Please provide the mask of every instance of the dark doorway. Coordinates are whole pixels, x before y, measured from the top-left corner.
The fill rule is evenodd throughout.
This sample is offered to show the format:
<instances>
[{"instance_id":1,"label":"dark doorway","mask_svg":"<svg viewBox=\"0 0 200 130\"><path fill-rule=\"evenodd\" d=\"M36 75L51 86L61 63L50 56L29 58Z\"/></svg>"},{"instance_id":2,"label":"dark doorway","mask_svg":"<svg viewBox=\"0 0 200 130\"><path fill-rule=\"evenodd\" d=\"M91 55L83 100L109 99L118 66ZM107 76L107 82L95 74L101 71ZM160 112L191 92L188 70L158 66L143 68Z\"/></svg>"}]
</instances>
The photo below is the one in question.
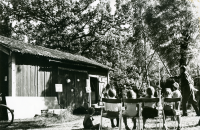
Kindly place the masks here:
<instances>
[{"instance_id":1,"label":"dark doorway","mask_svg":"<svg viewBox=\"0 0 200 130\"><path fill-rule=\"evenodd\" d=\"M5 96L8 96L8 56L2 52L0 52L0 93L2 96L2 101L1 99L0 104L6 104ZM0 120L6 120L8 119L7 110L5 109L1 109Z\"/></svg>"},{"instance_id":2,"label":"dark doorway","mask_svg":"<svg viewBox=\"0 0 200 130\"><path fill-rule=\"evenodd\" d=\"M4 54L6 53L0 52L0 93L1 93L5 96L9 96L8 93L8 55Z\"/></svg>"},{"instance_id":3,"label":"dark doorway","mask_svg":"<svg viewBox=\"0 0 200 130\"><path fill-rule=\"evenodd\" d=\"M91 91L91 104L96 104L98 102L99 96L99 83L98 79L94 77L90 77L90 81Z\"/></svg>"}]
</instances>

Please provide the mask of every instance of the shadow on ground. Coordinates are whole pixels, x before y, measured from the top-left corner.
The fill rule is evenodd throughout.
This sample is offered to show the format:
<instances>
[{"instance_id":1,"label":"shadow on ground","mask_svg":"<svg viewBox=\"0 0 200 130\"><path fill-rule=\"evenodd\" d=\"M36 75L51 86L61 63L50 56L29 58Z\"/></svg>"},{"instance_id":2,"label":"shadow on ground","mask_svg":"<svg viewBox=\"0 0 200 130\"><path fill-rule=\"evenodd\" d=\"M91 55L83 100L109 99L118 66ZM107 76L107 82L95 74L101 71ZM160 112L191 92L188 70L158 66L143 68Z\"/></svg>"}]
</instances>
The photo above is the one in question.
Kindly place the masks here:
<instances>
[{"instance_id":1,"label":"shadow on ground","mask_svg":"<svg viewBox=\"0 0 200 130\"><path fill-rule=\"evenodd\" d=\"M18 122L15 122L6 128L3 129L4 130L9 130L24 129L37 129L40 128L38 129L47 128L51 128L52 126L47 126L46 124L40 121L22 121ZM53 127L57 126L55 125L53 126ZM2 130L2 127L1 129Z\"/></svg>"}]
</instances>

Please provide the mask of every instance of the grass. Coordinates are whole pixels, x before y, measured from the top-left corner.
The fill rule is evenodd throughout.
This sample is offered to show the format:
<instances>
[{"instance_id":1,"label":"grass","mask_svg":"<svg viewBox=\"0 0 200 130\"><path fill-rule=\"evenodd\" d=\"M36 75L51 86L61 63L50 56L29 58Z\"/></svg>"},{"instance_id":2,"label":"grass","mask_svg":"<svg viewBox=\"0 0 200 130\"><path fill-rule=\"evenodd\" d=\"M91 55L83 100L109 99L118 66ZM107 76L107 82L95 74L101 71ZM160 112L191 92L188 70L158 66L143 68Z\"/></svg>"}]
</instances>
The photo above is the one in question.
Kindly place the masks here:
<instances>
[{"instance_id":1,"label":"grass","mask_svg":"<svg viewBox=\"0 0 200 130\"><path fill-rule=\"evenodd\" d=\"M84 115L74 115L70 113L72 112L68 109L64 109L64 110L59 113L61 114L55 114L49 113L48 112L46 116L42 116L38 115L33 118L23 119L18 119L14 120L13 124L6 129L28 129L41 128L45 128L53 125L57 125L61 124L65 122L71 122L77 120L81 118L84 118Z\"/></svg>"}]
</instances>

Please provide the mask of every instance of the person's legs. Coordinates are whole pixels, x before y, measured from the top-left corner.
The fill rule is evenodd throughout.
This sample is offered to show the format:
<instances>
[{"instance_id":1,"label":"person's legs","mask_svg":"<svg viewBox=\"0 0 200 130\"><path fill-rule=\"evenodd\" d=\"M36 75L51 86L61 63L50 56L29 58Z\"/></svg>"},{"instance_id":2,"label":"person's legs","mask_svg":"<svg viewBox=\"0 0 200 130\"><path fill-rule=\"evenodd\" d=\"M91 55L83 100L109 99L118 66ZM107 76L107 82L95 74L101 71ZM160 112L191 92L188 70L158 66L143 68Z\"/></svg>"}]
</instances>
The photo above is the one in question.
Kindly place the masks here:
<instances>
[{"instance_id":1,"label":"person's legs","mask_svg":"<svg viewBox=\"0 0 200 130\"><path fill-rule=\"evenodd\" d=\"M116 126L119 127L119 118L116 118L117 124Z\"/></svg>"},{"instance_id":2,"label":"person's legs","mask_svg":"<svg viewBox=\"0 0 200 130\"><path fill-rule=\"evenodd\" d=\"M164 110L163 112L162 110L163 116L163 129L166 130L168 129L166 125L166 115L168 115L168 111Z\"/></svg>"},{"instance_id":3,"label":"person's legs","mask_svg":"<svg viewBox=\"0 0 200 130\"><path fill-rule=\"evenodd\" d=\"M193 94L195 93L193 93L189 98L189 100L193 107L197 115L199 116L200 113L199 112L198 105L196 104L198 104Z\"/></svg>"},{"instance_id":4,"label":"person's legs","mask_svg":"<svg viewBox=\"0 0 200 130\"><path fill-rule=\"evenodd\" d=\"M123 119L125 127L128 126L127 123L127 117L125 116L123 116Z\"/></svg>"},{"instance_id":5,"label":"person's legs","mask_svg":"<svg viewBox=\"0 0 200 130\"><path fill-rule=\"evenodd\" d=\"M136 129L136 118L132 118L133 124L134 124L133 129Z\"/></svg>"},{"instance_id":6,"label":"person's legs","mask_svg":"<svg viewBox=\"0 0 200 130\"><path fill-rule=\"evenodd\" d=\"M123 120L126 130L130 130L130 129L127 124L127 117L125 116L123 116Z\"/></svg>"},{"instance_id":7,"label":"person's legs","mask_svg":"<svg viewBox=\"0 0 200 130\"><path fill-rule=\"evenodd\" d=\"M96 129L94 130L99 129L100 125L101 124L97 124L93 126L89 129Z\"/></svg>"},{"instance_id":8,"label":"person's legs","mask_svg":"<svg viewBox=\"0 0 200 130\"><path fill-rule=\"evenodd\" d=\"M199 114L200 112L200 98L198 103L199 107Z\"/></svg>"},{"instance_id":9,"label":"person's legs","mask_svg":"<svg viewBox=\"0 0 200 130\"><path fill-rule=\"evenodd\" d=\"M111 123L111 127L115 127L114 122L114 120L112 119L110 119Z\"/></svg>"},{"instance_id":10,"label":"person's legs","mask_svg":"<svg viewBox=\"0 0 200 130\"><path fill-rule=\"evenodd\" d=\"M143 129L146 128L145 125L147 118L144 118L143 116Z\"/></svg>"},{"instance_id":11,"label":"person's legs","mask_svg":"<svg viewBox=\"0 0 200 130\"><path fill-rule=\"evenodd\" d=\"M181 118L179 114L177 117L178 127L180 127L181 123Z\"/></svg>"},{"instance_id":12,"label":"person's legs","mask_svg":"<svg viewBox=\"0 0 200 130\"><path fill-rule=\"evenodd\" d=\"M163 114L163 127L165 127L165 114Z\"/></svg>"},{"instance_id":13,"label":"person's legs","mask_svg":"<svg viewBox=\"0 0 200 130\"><path fill-rule=\"evenodd\" d=\"M190 98L188 96L184 94L182 100L182 104L183 116L187 116L187 108L186 105L187 107L187 102L189 101L186 101Z\"/></svg>"}]
</instances>

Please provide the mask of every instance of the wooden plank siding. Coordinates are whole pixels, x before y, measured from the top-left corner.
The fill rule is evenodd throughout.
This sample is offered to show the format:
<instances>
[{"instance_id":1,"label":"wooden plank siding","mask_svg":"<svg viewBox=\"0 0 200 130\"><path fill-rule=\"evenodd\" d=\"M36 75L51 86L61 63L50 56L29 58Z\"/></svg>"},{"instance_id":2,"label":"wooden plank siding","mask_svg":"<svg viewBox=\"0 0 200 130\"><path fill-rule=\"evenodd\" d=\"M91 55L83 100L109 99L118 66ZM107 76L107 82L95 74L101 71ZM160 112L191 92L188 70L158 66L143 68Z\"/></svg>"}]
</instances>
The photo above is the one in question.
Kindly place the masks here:
<instances>
[{"instance_id":1,"label":"wooden plank siding","mask_svg":"<svg viewBox=\"0 0 200 130\"><path fill-rule=\"evenodd\" d=\"M16 88L17 88L16 92L16 96L33 96L42 97L51 96L55 96L55 92L51 92L53 91L52 87L54 87L52 84L52 72L50 71L42 71L39 66L27 65L16 65Z\"/></svg>"}]
</instances>

